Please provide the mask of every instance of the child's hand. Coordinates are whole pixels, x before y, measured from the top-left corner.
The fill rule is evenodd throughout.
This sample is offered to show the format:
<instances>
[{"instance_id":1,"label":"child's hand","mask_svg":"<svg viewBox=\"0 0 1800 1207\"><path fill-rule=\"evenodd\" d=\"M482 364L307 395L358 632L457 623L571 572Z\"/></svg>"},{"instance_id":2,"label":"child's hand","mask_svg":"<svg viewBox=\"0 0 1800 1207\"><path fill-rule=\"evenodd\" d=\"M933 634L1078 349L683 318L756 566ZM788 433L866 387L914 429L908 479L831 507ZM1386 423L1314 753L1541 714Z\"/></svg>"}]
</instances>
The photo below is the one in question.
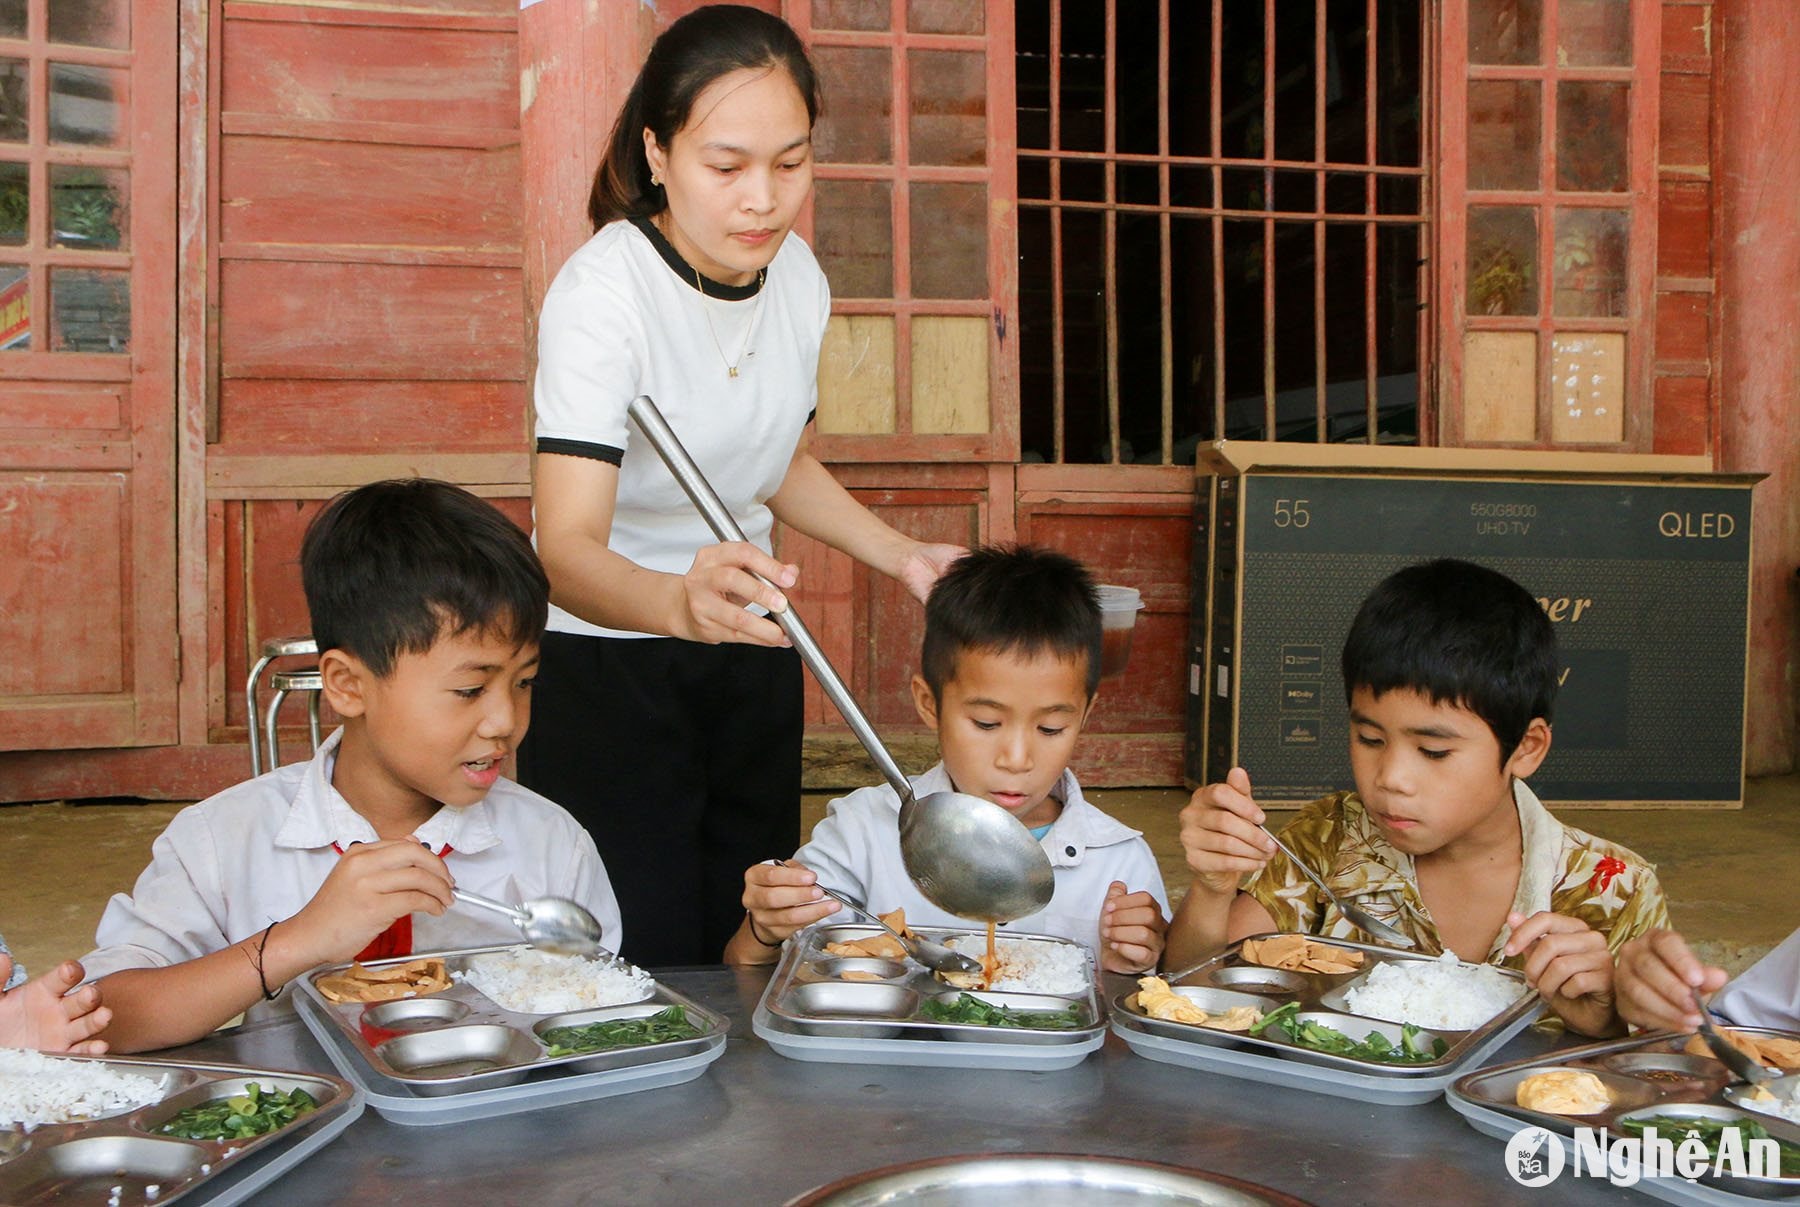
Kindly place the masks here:
<instances>
[{"instance_id":1,"label":"child's hand","mask_svg":"<svg viewBox=\"0 0 1800 1207\"><path fill-rule=\"evenodd\" d=\"M1276 849L1272 839L1258 828L1266 816L1251 797L1251 784L1246 771L1234 767L1223 784L1210 784L1196 791L1180 815L1181 826L1180 837L1188 866L1194 873L1194 884L1216 895L1234 894L1245 873L1259 872Z\"/></svg>"},{"instance_id":2,"label":"child's hand","mask_svg":"<svg viewBox=\"0 0 1800 1207\"><path fill-rule=\"evenodd\" d=\"M811 870L794 861L779 864L764 862L753 865L745 870L745 888L742 900L754 930L756 941L764 946L778 946L791 934L839 910L839 903L823 894L816 886L817 877Z\"/></svg>"},{"instance_id":3,"label":"child's hand","mask_svg":"<svg viewBox=\"0 0 1800 1207\"><path fill-rule=\"evenodd\" d=\"M1650 1030L1695 1031L1703 1021L1693 1002L1694 990L1706 996L1724 987L1729 975L1722 969L1702 964L1677 932L1658 929L1624 943L1619 954L1615 976L1618 1012L1629 1023Z\"/></svg>"},{"instance_id":4,"label":"child's hand","mask_svg":"<svg viewBox=\"0 0 1800 1207\"><path fill-rule=\"evenodd\" d=\"M0 1047L17 1047L53 1053L102 1054L107 1051L107 1042L91 1038L111 1022L111 1010L101 1005L99 986L95 983L70 992L85 976L81 963L67 960L48 973L35 977L0 997ZM0 955L0 985L12 974L13 960L9 955Z\"/></svg>"},{"instance_id":5,"label":"child's hand","mask_svg":"<svg viewBox=\"0 0 1800 1207\"><path fill-rule=\"evenodd\" d=\"M1113 881L1107 891L1100 920L1100 934L1102 942L1102 966L1104 970L1119 973L1137 973L1155 968L1163 950L1167 923L1155 898L1147 891L1128 892L1124 881Z\"/></svg>"},{"instance_id":6,"label":"child's hand","mask_svg":"<svg viewBox=\"0 0 1800 1207\"><path fill-rule=\"evenodd\" d=\"M452 878L443 861L412 838L353 844L339 860L310 902L283 927L285 946L300 956L304 967L352 959L397 919L418 911L441 916L452 903Z\"/></svg>"},{"instance_id":7,"label":"child's hand","mask_svg":"<svg viewBox=\"0 0 1800 1207\"><path fill-rule=\"evenodd\" d=\"M1528 983L1572 1031L1589 1036L1605 1036L1620 1031L1614 1000L1613 960L1604 937L1577 918L1542 910L1528 918L1517 912L1507 915L1512 932L1504 949L1508 957L1527 951L1524 973Z\"/></svg>"}]
</instances>

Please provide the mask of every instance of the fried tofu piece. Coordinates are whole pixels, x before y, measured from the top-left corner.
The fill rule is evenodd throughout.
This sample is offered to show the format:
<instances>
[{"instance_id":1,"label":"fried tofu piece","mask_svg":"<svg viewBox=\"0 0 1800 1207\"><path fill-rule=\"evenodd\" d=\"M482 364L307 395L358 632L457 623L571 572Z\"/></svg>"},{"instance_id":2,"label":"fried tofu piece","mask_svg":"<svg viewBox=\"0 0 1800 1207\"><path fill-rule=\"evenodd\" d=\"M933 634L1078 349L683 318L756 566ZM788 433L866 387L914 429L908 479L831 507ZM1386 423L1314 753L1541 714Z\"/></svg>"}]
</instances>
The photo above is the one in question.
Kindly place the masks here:
<instances>
[{"instance_id":1,"label":"fried tofu piece","mask_svg":"<svg viewBox=\"0 0 1800 1207\"><path fill-rule=\"evenodd\" d=\"M1263 967L1330 974L1351 972L1362 966L1365 957L1362 952L1315 940L1303 935L1283 934L1260 940L1246 940L1240 951L1245 960Z\"/></svg>"},{"instance_id":2,"label":"fried tofu piece","mask_svg":"<svg viewBox=\"0 0 1800 1207\"><path fill-rule=\"evenodd\" d=\"M421 958L400 963L371 968L355 963L342 972L321 977L316 983L320 992L332 1002L382 1002L437 993L449 988L452 983L441 958Z\"/></svg>"}]
</instances>

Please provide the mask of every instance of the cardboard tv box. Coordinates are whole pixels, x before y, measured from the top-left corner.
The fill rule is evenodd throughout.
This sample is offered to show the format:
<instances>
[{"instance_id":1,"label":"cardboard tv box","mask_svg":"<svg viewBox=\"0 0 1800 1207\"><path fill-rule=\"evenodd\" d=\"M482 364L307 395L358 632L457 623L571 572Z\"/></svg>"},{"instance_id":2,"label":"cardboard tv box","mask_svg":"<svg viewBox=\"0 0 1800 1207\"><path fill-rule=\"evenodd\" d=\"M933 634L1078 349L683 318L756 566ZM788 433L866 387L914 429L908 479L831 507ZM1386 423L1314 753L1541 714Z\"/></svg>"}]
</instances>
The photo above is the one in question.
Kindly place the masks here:
<instances>
[{"instance_id":1,"label":"cardboard tv box","mask_svg":"<svg viewBox=\"0 0 1800 1207\"><path fill-rule=\"evenodd\" d=\"M1461 557L1505 572L1537 596L1556 628L1562 668L1550 756L1530 784L1544 801L1564 804L1734 807L1742 803L1752 487L1758 476L1715 474L1705 457L1219 442L1199 450L1185 766L1190 785L1216 781L1237 764L1249 770L1259 799L1298 803L1350 786L1348 721L1339 664L1343 638L1362 599L1382 578L1405 565L1435 557Z\"/></svg>"}]
</instances>

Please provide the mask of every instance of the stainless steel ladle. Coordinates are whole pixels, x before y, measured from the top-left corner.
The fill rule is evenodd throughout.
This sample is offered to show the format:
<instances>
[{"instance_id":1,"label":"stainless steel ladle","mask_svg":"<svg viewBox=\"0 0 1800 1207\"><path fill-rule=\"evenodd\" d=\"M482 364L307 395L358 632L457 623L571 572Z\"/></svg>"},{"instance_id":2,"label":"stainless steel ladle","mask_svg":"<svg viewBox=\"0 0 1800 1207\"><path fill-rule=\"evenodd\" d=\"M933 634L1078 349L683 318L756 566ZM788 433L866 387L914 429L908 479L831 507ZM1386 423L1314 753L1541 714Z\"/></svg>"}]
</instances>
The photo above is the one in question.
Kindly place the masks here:
<instances>
[{"instance_id":1,"label":"stainless steel ladle","mask_svg":"<svg viewBox=\"0 0 1800 1207\"><path fill-rule=\"evenodd\" d=\"M772 615L900 799L900 845L905 870L926 899L956 917L1001 923L1036 913L1049 903L1054 891L1054 875L1049 859L1028 828L1008 811L975 795L943 791L919 798L792 606ZM641 394L630 405L629 414L721 542L746 540L740 528L667 423L652 399Z\"/></svg>"},{"instance_id":2,"label":"stainless steel ladle","mask_svg":"<svg viewBox=\"0 0 1800 1207\"><path fill-rule=\"evenodd\" d=\"M602 956L616 962L618 957L601 946L601 927L592 914L574 901L557 897L536 898L517 907L453 886L452 895L457 901L505 915L514 921L529 944L536 948L558 954L592 957Z\"/></svg>"}]
</instances>

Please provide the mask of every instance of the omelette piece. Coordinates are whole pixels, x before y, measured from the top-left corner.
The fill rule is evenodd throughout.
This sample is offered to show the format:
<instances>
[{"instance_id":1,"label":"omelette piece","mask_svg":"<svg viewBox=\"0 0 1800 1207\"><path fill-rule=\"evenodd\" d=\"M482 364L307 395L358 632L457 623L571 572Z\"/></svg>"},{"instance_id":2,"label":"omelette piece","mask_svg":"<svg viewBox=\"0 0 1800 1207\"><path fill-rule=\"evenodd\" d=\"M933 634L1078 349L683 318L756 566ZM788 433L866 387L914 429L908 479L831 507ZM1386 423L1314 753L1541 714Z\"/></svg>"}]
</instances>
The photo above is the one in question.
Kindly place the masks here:
<instances>
[{"instance_id":1,"label":"omelette piece","mask_svg":"<svg viewBox=\"0 0 1800 1207\"><path fill-rule=\"evenodd\" d=\"M1536 1074L1521 1081L1516 1091L1516 1104L1524 1108L1553 1114L1577 1116L1593 1115L1610 1109L1613 1102L1612 1094L1601 1080L1592 1073L1583 1070L1563 1069Z\"/></svg>"},{"instance_id":2,"label":"omelette piece","mask_svg":"<svg viewBox=\"0 0 1800 1207\"><path fill-rule=\"evenodd\" d=\"M1149 1017L1235 1032L1246 1032L1261 1017L1255 1007L1239 1006L1217 1014L1211 1013L1176 992L1162 978L1147 976L1139 979L1138 1005Z\"/></svg>"}]
</instances>

